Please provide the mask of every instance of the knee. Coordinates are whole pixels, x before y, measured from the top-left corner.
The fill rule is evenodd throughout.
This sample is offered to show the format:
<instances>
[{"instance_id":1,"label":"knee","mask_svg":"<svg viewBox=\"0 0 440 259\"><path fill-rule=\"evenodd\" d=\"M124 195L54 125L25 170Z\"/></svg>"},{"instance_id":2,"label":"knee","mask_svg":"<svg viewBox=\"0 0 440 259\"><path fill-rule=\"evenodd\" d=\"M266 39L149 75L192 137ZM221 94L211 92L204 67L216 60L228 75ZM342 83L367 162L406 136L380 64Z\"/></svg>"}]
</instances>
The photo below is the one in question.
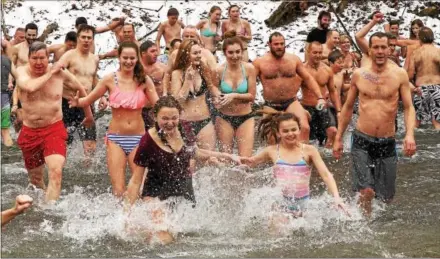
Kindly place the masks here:
<instances>
[{"instance_id":1,"label":"knee","mask_svg":"<svg viewBox=\"0 0 440 259\"><path fill-rule=\"evenodd\" d=\"M30 179L31 184L38 186L43 182L43 176L39 174L33 174L29 176L29 181Z\"/></svg>"}]
</instances>

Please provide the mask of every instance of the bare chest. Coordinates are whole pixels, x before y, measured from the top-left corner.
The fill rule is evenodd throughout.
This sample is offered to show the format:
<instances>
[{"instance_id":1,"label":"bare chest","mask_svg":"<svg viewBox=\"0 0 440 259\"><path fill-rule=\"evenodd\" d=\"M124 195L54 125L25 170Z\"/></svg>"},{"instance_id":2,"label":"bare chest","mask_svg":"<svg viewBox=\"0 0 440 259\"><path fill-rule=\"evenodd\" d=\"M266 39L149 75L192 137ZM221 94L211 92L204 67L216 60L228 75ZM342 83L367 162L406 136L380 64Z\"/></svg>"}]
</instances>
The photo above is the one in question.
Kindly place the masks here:
<instances>
[{"instance_id":1,"label":"bare chest","mask_svg":"<svg viewBox=\"0 0 440 259\"><path fill-rule=\"evenodd\" d=\"M385 100L391 100L399 96L400 81L396 76L389 73L385 75L379 75L373 74L366 72L361 72L361 75L356 84L359 91L360 96L372 99Z\"/></svg>"},{"instance_id":2,"label":"bare chest","mask_svg":"<svg viewBox=\"0 0 440 259\"><path fill-rule=\"evenodd\" d=\"M321 67L320 67L317 69L307 67L307 70L312 77L316 80L320 87L323 87L327 85L330 78L328 71L327 71Z\"/></svg>"},{"instance_id":3,"label":"bare chest","mask_svg":"<svg viewBox=\"0 0 440 259\"><path fill-rule=\"evenodd\" d=\"M94 75L97 68L97 62L92 58L83 58L77 57L70 62L68 68L71 73L78 77L88 78L92 80Z\"/></svg>"},{"instance_id":4,"label":"bare chest","mask_svg":"<svg viewBox=\"0 0 440 259\"><path fill-rule=\"evenodd\" d=\"M293 79L296 75L296 64L295 64L291 62L281 62L277 63L263 62L260 66L261 75L263 76L263 79L267 79L286 78L291 78Z\"/></svg>"}]
</instances>

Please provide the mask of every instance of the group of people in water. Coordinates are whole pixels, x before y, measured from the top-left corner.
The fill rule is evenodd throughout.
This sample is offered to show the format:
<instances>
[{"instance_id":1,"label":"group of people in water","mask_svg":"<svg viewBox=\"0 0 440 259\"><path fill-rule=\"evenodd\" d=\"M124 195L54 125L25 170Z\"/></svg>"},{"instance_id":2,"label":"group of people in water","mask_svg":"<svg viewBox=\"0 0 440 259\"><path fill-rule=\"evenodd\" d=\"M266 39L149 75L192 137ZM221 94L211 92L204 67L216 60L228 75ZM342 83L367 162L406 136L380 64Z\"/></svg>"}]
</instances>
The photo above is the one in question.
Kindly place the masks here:
<instances>
[{"instance_id":1,"label":"group of people in water","mask_svg":"<svg viewBox=\"0 0 440 259\"><path fill-rule=\"evenodd\" d=\"M411 24L411 39L400 38L399 22L391 21L385 27L385 32L376 32L367 40L366 35L376 24L383 23L384 15L377 11L370 20L355 36L360 52L352 52L353 39L330 28L332 14L322 10L318 17L318 26L309 33L305 48L306 58L304 62L295 54L286 52L285 36L279 32L270 33L268 42L269 52L249 61L248 45L252 38L251 25L240 16L240 7L232 4L227 11L230 18L221 22L222 9L216 5L212 7L207 18L195 26L183 24L175 7L168 11L167 20L160 24L156 40L137 41L134 26L122 17L113 19L107 26L95 28L83 17L76 19L76 30L66 34L65 43L48 46L38 39L38 26L30 22L23 30L18 28L13 41L2 40L2 141L7 147L13 144L10 134L10 111L14 116L13 125L19 134L17 143L21 150L31 184L46 191L46 201L55 201L60 197L63 170L66 160L67 146L73 141L73 132L78 132L87 159L92 159L96 150L95 102L99 100L98 110L111 109L111 119L105 138L108 171L114 195L134 204L140 197L145 201L162 200L178 195L196 204L192 180L193 172L203 166L230 163L254 167L268 163L273 164L273 178L282 191L284 202L275 206L281 214L297 217L305 213L310 195L310 175L314 167L334 198L336 206L349 215L339 194L336 182L315 146L309 144L310 139L316 139L327 148L332 148L335 158L339 159L343 152L343 136L352 118L356 101L358 117L351 150L353 190L360 193L358 204L366 216L371 215L371 203L374 197L388 203L394 198L397 165L396 142L396 119L400 100L403 105L405 124L404 152L408 157L414 155L416 148L414 129L422 119L431 120L436 129L440 129L440 49L434 45L434 33L417 19ZM95 55L94 35L112 30L119 44L115 49L103 54ZM115 71L98 79L99 60L106 58L118 58L120 67ZM257 111L254 104L258 79L262 84L264 103ZM268 146L254 155L255 128ZM43 176L45 165L49 171L47 187ZM219 51L227 60L222 64L217 63ZM130 169L130 179L126 184L125 175L127 164ZM160 55L162 36L166 43L164 54ZM172 239L166 231L158 234L165 240ZM400 63L400 57L407 58L403 69ZM256 115L263 115L256 128ZM302 98L296 97L301 88Z\"/></svg>"}]
</instances>

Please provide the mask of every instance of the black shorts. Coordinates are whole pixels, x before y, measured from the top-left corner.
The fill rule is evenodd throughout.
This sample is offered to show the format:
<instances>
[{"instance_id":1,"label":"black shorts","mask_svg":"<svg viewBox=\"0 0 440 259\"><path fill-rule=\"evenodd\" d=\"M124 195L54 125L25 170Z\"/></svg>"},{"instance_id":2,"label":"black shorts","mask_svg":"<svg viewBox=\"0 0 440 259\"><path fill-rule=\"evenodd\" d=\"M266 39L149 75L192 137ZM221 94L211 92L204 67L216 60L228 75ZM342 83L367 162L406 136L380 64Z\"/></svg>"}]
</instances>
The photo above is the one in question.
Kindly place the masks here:
<instances>
[{"instance_id":1,"label":"black shorts","mask_svg":"<svg viewBox=\"0 0 440 259\"><path fill-rule=\"evenodd\" d=\"M352 138L352 146L351 150L352 160L352 168L353 190L357 192L363 189L371 188L376 192L376 197L384 201L389 201L395 196L395 185L397 166L396 142L394 137L386 138L380 138L369 136L356 130L354 130Z\"/></svg>"},{"instance_id":2,"label":"black shorts","mask_svg":"<svg viewBox=\"0 0 440 259\"><path fill-rule=\"evenodd\" d=\"M90 140L96 141L97 138L96 127L94 124L92 127L88 128L81 124L85 117L84 112L82 108L69 108L69 104L67 99L63 98L62 103L63 121L65 125L66 129L68 133L68 138L67 143L70 144L72 143L74 138L73 134L77 131L81 141L92 141ZM92 110L92 114L94 111L93 106L91 106Z\"/></svg>"},{"instance_id":3,"label":"black shorts","mask_svg":"<svg viewBox=\"0 0 440 259\"><path fill-rule=\"evenodd\" d=\"M324 142L327 137L326 130L331 127L337 127L337 116L336 111L332 106L319 112L315 107L303 105L304 109L308 111L311 116L311 120L309 124L310 126L310 138L311 140L315 139L319 140L320 144Z\"/></svg>"}]
</instances>

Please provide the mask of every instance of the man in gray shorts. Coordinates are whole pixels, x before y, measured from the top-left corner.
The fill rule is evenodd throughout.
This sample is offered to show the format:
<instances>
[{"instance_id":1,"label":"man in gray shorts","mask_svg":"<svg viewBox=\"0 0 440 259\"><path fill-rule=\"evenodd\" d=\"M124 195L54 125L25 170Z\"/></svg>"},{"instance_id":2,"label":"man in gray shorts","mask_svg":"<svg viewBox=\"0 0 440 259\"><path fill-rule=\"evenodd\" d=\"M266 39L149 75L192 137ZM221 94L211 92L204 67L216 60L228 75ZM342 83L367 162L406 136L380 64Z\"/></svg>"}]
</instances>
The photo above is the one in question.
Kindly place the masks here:
<instances>
[{"instance_id":1,"label":"man in gray shorts","mask_svg":"<svg viewBox=\"0 0 440 259\"><path fill-rule=\"evenodd\" d=\"M343 149L342 137L352 117L355 98L359 97L359 117L357 121L356 129L353 133L353 141L351 153L352 157L352 165L353 189L361 194L358 202L366 216L371 216L371 200L376 197L385 202L389 202L393 199L395 192L395 184L397 164L397 155L395 149L395 118L397 114L399 98L399 93L404 106L406 135L404 141L404 152L407 156L411 156L415 153L416 147L414 136L415 112L412 102L408 76L405 70L397 66L391 64L386 60L390 52L387 35L381 32L376 32L370 38L369 42L370 56L372 61L371 65L362 67L354 72L351 83L351 88L341 112L338 131L334 141L333 154L336 159L340 159Z\"/></svg>"},{"instance_id":2,"label":"man in gray shorts","mask_svg":"<svg viewBox=\"0 0 440 259\"><path fill-rule=\"evenodd\" d=\"M411 55L408 73L410 79L414 79L418 92L414 97L414 104L416 111L417 123L417 127L422 120L431 120L435 129L440 129L440 72L439 68L440 64L440 49L433 44L434 40L434 35L431 29L427 27L422 27L419 32L419 38L422 45L417 49Z\"/></svg>"}]
</instances>

